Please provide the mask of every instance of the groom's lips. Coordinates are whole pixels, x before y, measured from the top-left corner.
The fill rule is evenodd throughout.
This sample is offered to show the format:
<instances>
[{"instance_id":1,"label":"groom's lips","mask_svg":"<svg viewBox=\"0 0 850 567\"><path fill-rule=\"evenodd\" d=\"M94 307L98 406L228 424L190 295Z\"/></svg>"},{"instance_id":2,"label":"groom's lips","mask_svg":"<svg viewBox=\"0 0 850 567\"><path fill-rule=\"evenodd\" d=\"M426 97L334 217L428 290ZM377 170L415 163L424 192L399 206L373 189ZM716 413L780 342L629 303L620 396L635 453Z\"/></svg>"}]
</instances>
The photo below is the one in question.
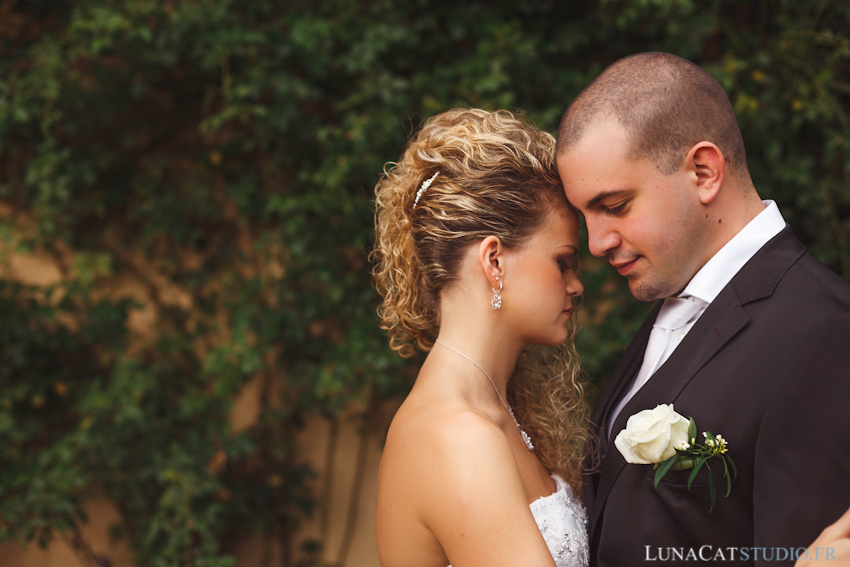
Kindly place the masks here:
<instances>
[{"instance_id":1,"label":"groom's lips","mask_svg":"<svg viewBox=\"0 0 850 567\"><path fill-rule=\"evenodd\" d=\"M629 274L634 267L640 256L630 261L626 262L622 262L618 263L612 262L611 263L617 270L620 275L625 276Z\"/></svg>"}]
</instances>

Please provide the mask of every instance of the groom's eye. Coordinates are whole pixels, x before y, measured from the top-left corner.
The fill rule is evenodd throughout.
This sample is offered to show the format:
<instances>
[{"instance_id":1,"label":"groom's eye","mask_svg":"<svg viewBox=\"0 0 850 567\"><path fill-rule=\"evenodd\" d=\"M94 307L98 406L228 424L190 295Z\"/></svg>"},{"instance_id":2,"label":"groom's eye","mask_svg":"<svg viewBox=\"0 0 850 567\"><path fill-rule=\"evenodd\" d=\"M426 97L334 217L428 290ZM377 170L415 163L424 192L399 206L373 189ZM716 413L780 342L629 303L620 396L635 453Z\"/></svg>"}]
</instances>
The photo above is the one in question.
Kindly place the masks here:
<instances>
[{"instance_id":1,"label":"groom's eye","mask_svg":"<svg viewBox=\"0 0 850 567\"><path fill-rule=\"evenodd\" d=\"M623 202L610 206L605 206L605 213L609 215L616 215L620 214L624 212L628 202Z\"/></svg>"}]
</instances>

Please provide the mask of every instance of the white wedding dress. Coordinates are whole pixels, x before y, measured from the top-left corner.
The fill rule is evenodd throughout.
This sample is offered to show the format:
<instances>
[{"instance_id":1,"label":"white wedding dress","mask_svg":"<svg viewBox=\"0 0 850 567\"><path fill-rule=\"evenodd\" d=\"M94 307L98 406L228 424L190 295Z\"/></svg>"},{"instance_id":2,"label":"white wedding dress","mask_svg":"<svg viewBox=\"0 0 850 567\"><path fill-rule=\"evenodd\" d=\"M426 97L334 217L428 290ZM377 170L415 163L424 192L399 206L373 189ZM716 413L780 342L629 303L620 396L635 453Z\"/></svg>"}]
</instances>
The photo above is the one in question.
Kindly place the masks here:
<instances>
[{"instance_id":1,"label":"white wedding dress","mask_svg":"<svg viewBox=\"0 0 850 567\"><path fill-rule=\"evenodd\" d=\"M538 499L530 504L531 511L555 562L557 567L587 567L589 563L589 551L587 531L587 518L584 506L569 486L557 475L552 475L556 485L556 491L550 495Z\"/></svg>"}]
</instances>

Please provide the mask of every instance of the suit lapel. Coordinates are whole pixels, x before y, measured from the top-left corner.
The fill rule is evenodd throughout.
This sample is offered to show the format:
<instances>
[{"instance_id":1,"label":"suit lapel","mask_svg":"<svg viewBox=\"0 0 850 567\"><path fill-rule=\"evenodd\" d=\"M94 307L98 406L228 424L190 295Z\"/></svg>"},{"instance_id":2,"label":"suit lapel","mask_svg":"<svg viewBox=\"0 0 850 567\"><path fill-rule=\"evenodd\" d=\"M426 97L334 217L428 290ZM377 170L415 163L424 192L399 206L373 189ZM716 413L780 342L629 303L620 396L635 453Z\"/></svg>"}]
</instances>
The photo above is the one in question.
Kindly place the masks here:
<instances>
[{"instance_id":1,"label":"suit lapel","mask_svg":"<svg viewBox=\"0 0 850 567\"><path fill-rule=\"evenodd\" d=\"M594 422L597 426L600 437L600 448L602 456L607 453L609 443L606 428L611 412L621 398L623 392L630 384L641 366L651 330L663 301L659 301L651 311L638 331L614 372L611 386L605 389L607 395L602 397L598 406Z\"/></svg>"},{"instance_id":2,"label":"suit lapel","mask_svg":"<svg viewBox=\"0 0 850 567\"><path fill-rule=\"evenodd\" d=\"M673 403L680 393L709 360L746 326L750 319L743 306L751 302L769 297L784 274L805 252L805 248L796 238L788 227L764 246L739 272L711 303L681 343L667 360L625 406L613 425L612 430L618 432L623 429L629 416L644 409L651 409L660 403Z\"/></svg>"},{"instance_id":3,"label":"suit lapel","mask_svg":"<svg viewBox=\"0 0 850 567\"><path fill-rule=\"evenodd\" d=\"M623 408L612 425L612 437L625 428L628 418L640 411L653 408L660 403L673 403L680 392L713 355L743 328L749 320L732 289L727 287L706 310L679 346L669 358ZM608 496L617 478L627 464L612 442L603 462L602 471L594 504L595 511L593 515L594 531Z\"/></svg>"},{"instance_id":4,"label":"suit lapel","mask_svg":"<svg viewBox=\"0 0 850 567\"><path fill-rule=\"evenodd\" d=\"M595 441L589 444L589 450L585 455L585 470L592 471L583 475L583 481L584 501L588 511L591 515L591 523L593 520L595 508L594 504L598 488L601 466L609 450L610 443L607 436L607 430L605 426L611 408L620 397L620 393L630 382L629 377L633 376L638 370L643 356L630 357L630 362L622 373L622 378L616 387L609 388L605 390L611 393L607 399L601 399L592 421L590 433ZM628 358L624 356L623 362Z\"/></svg>"},{"instance_id":5,"label":"suit lapel","mask_svg":"<svg viewBox=\"0 0 850 567\"><path fill-rule=\"evenodd\" d=\"M749 317L742 307L733 289L728 286L708 307L681 343L667 360L625 406L615 421L613 431L618 432L625 427L628 417L645 409L651 409L662 403L673 403L680 393L708 361L728 342L744 328L749 321Z\"/></svg>"},{"instance_id":6,"label":"suit lapel","mask_svg":"<svg viewBox=\"0 0 850 567\"><path fill-rule=\"evenodd\" d=\"M608 465L607 458L610 447L606 426L610 413L640 367L652 327L663 301L658 303L646 318L614 370L611 381L604 391L591 418L590 434L595 439L596 444L589 444L597 456L585 455L585 469L592 471L583 475L584 502L590 515L591 526L595 523L597 517L595 504L601 475L599 471L604 470L603 464Z\"/></svg>"},{"instance_id":7,"label":"suit lapel","mask_svg":"<svg viewBox=\"0 0 850 567\"><path fill-rule=\"evenodd\" d=\"M625 427L628 417L644 409L651 409L661 403L673 403L681 392L707 362L747 325L750 319L743 307L747 303L770 296L783 275L805 252L805 247L796 238L790 228L786 228L760 250L739 272L712 302L679 346L670 357L624 407L612 425L612 436ZM647 319L627 351L630 356L624 358L616 371L611 395L603 397L606 406L597 410L594 421L602 438L605 438L604 421L596 421L607 416L629 378L637 371L648 341L648 336L660 308L660 301ZM597 487L593 494L590 537L596 534L607 498L616 480L627 464L620 452L605 440ZM638 352L632 352L634 346Z\"/></svg>"}]
</instances>

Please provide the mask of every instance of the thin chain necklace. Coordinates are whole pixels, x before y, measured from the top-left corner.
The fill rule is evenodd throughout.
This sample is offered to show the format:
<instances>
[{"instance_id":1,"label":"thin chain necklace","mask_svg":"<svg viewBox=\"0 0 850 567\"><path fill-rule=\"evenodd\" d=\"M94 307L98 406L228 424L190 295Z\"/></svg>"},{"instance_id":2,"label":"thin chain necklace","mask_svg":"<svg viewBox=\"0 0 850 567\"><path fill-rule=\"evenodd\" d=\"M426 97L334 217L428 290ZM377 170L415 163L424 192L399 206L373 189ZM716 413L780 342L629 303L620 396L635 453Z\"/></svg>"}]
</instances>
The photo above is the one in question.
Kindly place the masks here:
<instances>
[{"instance_id":1,"label":"thin chain necklace","mask_svg":"<svg viewBox=\"0 0 850 567\"><path fill-rule=\"evenodd\" d=\"M435 342L466 359L472 363L482 371L488 379L493 387L498 397L513 420L523 439L529 451L534 451L534 446L528 434L523 429L518 422L511 408L503 398L488 372L479 364L474 360L465 354L451 347L436 339Z\"/></svg>"}]
</instances>

